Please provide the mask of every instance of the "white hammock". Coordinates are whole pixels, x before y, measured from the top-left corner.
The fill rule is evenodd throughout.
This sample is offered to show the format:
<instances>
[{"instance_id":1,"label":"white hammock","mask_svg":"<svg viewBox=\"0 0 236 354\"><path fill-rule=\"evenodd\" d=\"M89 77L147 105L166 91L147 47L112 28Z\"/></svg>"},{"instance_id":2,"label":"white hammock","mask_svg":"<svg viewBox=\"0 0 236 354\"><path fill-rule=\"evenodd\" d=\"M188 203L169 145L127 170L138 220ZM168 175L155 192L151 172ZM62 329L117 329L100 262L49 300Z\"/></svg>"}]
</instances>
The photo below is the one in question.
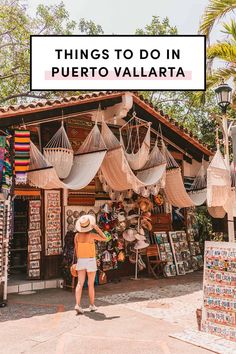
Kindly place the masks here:
<instances>
[{"instance_id":1,"label":"white hammock","mask_svg":"<svg viewBox=\"0 0 236 354\"><path fill-rule=\"evenodd\" d=\"M142 169L148 160L149 159L150 143L150 124L148 123L146 124L147 128L147 131L144 139L140 147L140 138L139 133L140 135L139 129L140 125L139 123L139 119L135 117L133 117L129 122L124 125L125 127L127 124L131 126L125 129L128 129L128 139L127 146L125 149L124 139L123 141L122 132L123 126L120 130L120 141L122 146L124 147L126 158L131 168L131 169L136 170ZM131 121L134 121L137 126L133 125L134 124L130 125ZM137 145L138 147L138 151L134 152L136 148ZM133 132L135 132L135 136L133 136ZM131 149L131 153L127 152ZM134 143L132 140L135 138L135 139Z\"/></svg>"},{"instance_id":2,"label":"white hammock","mask_svg":"<svg viewBox=\"0 0 236 354\"><path fill-rule=\"evenodd\" d=\"M214 218L225 218L223 217L227 214L226 213L223 207L208 207L208 211L210 215Z\"/></svg>"},{"instance_id":3,"label":"white hammock","mask_svg":"<svg viewBox=\"0 0 236 354\"><path fill-rule=\"evenodd\" d=\"M181 173L181 169L179 167L177 168L173 168L169 170L167 170L166 175L166 180L165 193L168 200L170 204L176 207L181 208L190 207L195 205L193 201L190 197L186 191Z\"/></svg>"},{"instance_id":4,"label":"white hammock","mask_svg":"<svg viewBox=\"0 0 236 354\"><path fill-rule=\"evenodd\" d=\"M92 181L99 169L106 154L106 147L96 124L82 145L74 159L74 163L69 176L62 181L59 178L54 167L46 159L31 141L31 160L30 169L28 176L29 184L36 187L46 189L62 188L76 190L84 188Z\"/></svg>"},{"instance_id":5,"label":"white hammock","mask_svg":"<svg viewBox=\"0 0 236 354\"><path fill-rule=\"evenodd\" d=\"M204 170L203 162L198 173L195 178L188 193L189 196L193 202L195 206L199 206L205 203L207 198L207 190L206 185L207 185L205 169Z\"/></svg>"},{"instance_id":6,"label":"white hammock","mask_svg":"<svg viewBox=\"0 0 236 354\"><path fill-rule=\"evenodd\" d=\"M167 166L168 170L166 172L166 184L164 190L167 198L170 204L176 207L181 208L190 207L195 205L193 201L188 194L185 188L182 176L180 167L166 147L163 142L163 153L165 157L167 162Z\"/></svg>"},{"instance_id":7,"label":"white hammock","mask_svg":"<svg viewBox=\"0 0 236 354\"><path fill-rule=\"evenodd\" d=\"M207 203L209 207L214 207L218 206L223 207L227 201L230 192L231 186L230 173L226 165L223 157L219 149L218 149L207 170Z\"/></svg>"},{"instance_id":8,"label":"white hammock","mask_svg":"<svg viewBox=\"0 0 236 354\"><path fill-rule=\"evenodd\" d=\"M158 194L160 188L164 188L165 187L166 177L166 160L163 155L159 149L156 140L156 142L150 154L149 159L146 163L142 170L141 170L137 172L137 176L140 180L145 181L143 180L147 181L148 174L150 178L152 178L153 170L157 166L162 166L162 170L160 167L161 174L162 174L158 182L156 182L153 184L148 186L148 188L151 194L156 195ZM139 192L139 194L143 195L145 187L143 187Z\"/></svg>"},{"instance_id":9,"label":"white hammock","mask_svg":"<svg viewBox=\"0 0 236 354\"><path fill-rule=\"evenodd\" d=\"M118 140L114 135L105 122L103 122L102 127L102 135L108 150L101 167L102 173L106 181L111 188L116 191L125 191L129 189L133 189L137 194L142 187L154 185L154 184L159 182L162 177L166 167L166 162L158 165L153 163L153 166L148 166L142 170L138 171L137 176L132 171L126 158L125 152L123 148L120 144Z\"/></svg>"},{"instance_id":10,"label":"white hammock","mask_svg":"<svg viewBox=\"0 0 236 354\"><path fill-rule=\"evenodd\" d=\"M231 191L229 192L229 196L227 200L227 201L223 207L223 209L224 209L226 213L233 213L233 216L236 217L236 199L235 188L231 188Z\"/></svg>"},{"instance_id":11,"label":"white hammock","mask_svg":"<svg viewBox=\"0 0 236 354\"><path fill-rule=\"evenodd\" d=\"M63 122L59 129L51 139L43 150L44 150L44 155L48 161L55 169L59 178L66 178L69 174L72 167L73 161L73 150L65 130Z\"/></svg>"}]
</instances>

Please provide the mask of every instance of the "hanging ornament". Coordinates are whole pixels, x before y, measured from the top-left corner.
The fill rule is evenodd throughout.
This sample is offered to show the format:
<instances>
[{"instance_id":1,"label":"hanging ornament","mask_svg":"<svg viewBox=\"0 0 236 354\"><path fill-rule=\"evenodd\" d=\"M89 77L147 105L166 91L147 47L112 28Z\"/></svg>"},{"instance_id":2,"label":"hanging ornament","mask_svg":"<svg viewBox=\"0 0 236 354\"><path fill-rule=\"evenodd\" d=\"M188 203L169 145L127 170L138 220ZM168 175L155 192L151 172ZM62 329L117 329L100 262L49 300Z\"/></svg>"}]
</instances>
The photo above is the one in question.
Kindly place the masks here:
<instances>
[{"instance_id":1,"label":"hanging ornament","mask_svg":"<svg viewBox=\"0 0 236 354\"><path fill-rule=\"evenodd\" d=\"M141 195L146 198L148 198L150 195L150 191L148 187L145 187L141 189Z\"/></svg>"},{"instance_id":2,"label":"hanging ornament","mask_svg":"<svg viewBox=\"0 0 236 354\"><path fill-rule=\"evenodd\" d=\"M109 196L112 201L115 201L116 199L116 192L114 190L110 190L109 192Z\"/></svg>"},{"instance_id":3,"label":"hanging ornament","mask_svg":"<svg viewBox=\"0 0 236 354\"><path fill-rule=\"evenodd\" d=\"M123 202L124 200L124 194L121 192L119 192L117 198L117 202Z\"/></svg>"},{"instance_id":4,"label":"hanging ornament","mask_svg":"<svg viewBox=\"0 0 236 354\"><path fill-rule=\"evenodd\" d=\"M133 190L131 189L129 189L126 194L126 197L129 199L131 199L133 195Z\"/></svg>"},{"instance_id":5,"label":"hanging ornament","mask_svg":"<svg viewBox=\"0 0 236 354\"><path fill-rule=\"evenodd\" d=\"M156 185L153 185L150 189L151 194L154 196L158 195L159 191L160 188Z\"/></svg>"},{"instance_id":6,"label":"hanging ornament","mask_svg":"<svg viewBox=\"0 0 236 354\"><path fill-rule=\"evenodd\" d=\"M109 192L109 188L110 189L107 183L105 181L103 184L102 182L102 187L104 192Z\"/></svg>"},{"instance_id":7,"label":"hanging ornament","mask_svg":"<svg viewBox=\"0 0 236 354\"><path fill-rule=\"evenodd\" d=\"M98 176L99 179L102 184L105 182L105 179L101 171L99 171Z\"/></svg>"}]
</instances>

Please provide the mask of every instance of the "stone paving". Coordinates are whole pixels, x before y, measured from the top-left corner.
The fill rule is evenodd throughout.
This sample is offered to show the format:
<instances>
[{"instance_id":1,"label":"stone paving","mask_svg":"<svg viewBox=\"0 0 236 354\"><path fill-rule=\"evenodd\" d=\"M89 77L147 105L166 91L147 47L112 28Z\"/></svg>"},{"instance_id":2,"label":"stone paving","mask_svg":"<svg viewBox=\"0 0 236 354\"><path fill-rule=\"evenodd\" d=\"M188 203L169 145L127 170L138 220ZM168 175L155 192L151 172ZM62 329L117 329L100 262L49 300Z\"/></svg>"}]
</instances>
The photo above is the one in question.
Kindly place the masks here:
<instances>
[{"instance_id":1,"label":"stone paving","mask_svg":"<svg viewBox=\"0 0 236 354\"><path fill-rule=\"evenodd\" d=\"M56 289L38 291L32 295L28 294L23 295L13 294L9 296L8 306L0 310L0 331L5 334L0 337L0 353L7 354L30 354L34 353L53 354L139 354L207 354L209 351L170 337L170 336L187 328L196 328L196 321L195 310L201 303L202 274L198 273L170 279L142 279L138 281L132 281L124 278L120 283L96 287L98 312L92 314L87 310L88 305L87 290L83 296L82 305L86 310L84 316L76 316L74 310L74 297L71 291Z\"/></svg>"}]
</instances>

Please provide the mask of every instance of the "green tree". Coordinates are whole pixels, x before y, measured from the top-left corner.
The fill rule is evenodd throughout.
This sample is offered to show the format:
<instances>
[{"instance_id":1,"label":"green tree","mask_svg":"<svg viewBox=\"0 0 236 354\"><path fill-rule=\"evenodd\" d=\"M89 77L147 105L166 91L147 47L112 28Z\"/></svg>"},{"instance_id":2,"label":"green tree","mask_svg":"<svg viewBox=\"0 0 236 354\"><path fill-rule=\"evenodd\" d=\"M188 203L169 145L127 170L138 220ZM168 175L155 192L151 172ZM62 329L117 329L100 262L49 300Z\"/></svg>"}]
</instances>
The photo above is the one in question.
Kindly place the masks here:
<instances>
[{"instance_id":1,"label":"green tree","mask_svg":"<svg viewBox=\"0 0 236 354\"><path fill-rule=\"evenodd\" d=\"M145 28L143 29L137 29L135 33L135 34L140 35L176 35L177 33L177 29L175 26L171 26L169 21L168 17L165 17L162 21L161 18L158 16L153 16L150 24L145 26Z\"/></svg>"},{"instance_id":2,"label":"green tree","mask_svg":"<svg viewBox=\"0 0 236 354\"><path fill-rule=\"evenodd\" d=\"M225 39L218 41L207 48L208 68L208 73L207 86L212 87L218 84L223 80L226 81L229 79L233 79L234 85L236 84L236 22L233 18L229 23L222 23L222 31L225 35ZM236 7L236 0L211 0L203 15L202 20L200 27L200 32L208 37L209 37L211 31L216 22L223 17L228 13L232 12ZM216 59L222 60L225 65L219 68L213 70L212 68L214 63ZM236 97L234 92L233 99L236 104Z\"/></svg>"},{"instance_id":3,"label":"green tree","mask_svg":"<svg viewBox=\"0 0 236 354\"><path fill-rule=\"evenodd\" d=\"M0 104L10 101L14 103L17 98L25 99L29 97L44 98L50 94L30 92L29 85L29 62L30 58L29 43L31 34L37 34L41 35L52 34L71 34L76 27L76 22L70 20L69 15L63 3L53 6L47 6L39 5L36 12L36 16L32 18L28 15L26 6L22 5L21 0L0 0Z\"/></svg>"},{"instance_id":4,"label":"green tree","mask_svg":"<svg viewBox=\"0 0 236 354\"><path fill-rule=\"evenodd\" d=\"M100 25L96 25L93 21L82 18L79 22L79 26L78 27L81 32L82 33L88 35L99 35L104 34L102 27Z\"/></svg>"},{"instance_id":5,"label":"green tree","mask_svg":"<svg viewBox=\"0 0 236 354\"><path fill-rule=\"evenodd\" d=\"M200 27L200 32L208 37L209 37L211 31L213 27L216 23L218 21L228 13L232 12L236 7L236 0L210 0L209 4L206 8L202 17L202 19Z\"/></svg>"}]
</instances>

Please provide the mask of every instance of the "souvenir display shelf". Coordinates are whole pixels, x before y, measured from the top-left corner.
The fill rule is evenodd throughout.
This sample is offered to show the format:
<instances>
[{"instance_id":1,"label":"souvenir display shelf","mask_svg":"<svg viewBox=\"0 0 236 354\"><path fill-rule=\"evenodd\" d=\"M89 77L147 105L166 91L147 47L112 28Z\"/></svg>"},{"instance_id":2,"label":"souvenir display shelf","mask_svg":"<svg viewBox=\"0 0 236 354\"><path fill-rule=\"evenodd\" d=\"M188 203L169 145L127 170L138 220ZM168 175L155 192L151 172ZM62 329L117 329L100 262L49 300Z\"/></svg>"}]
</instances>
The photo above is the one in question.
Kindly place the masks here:
<instances>
[{"instance_id":1,"label":"souvenir display shelf","mask_svg":"<svg viewBox=\"0 0 236 354\"><path fill-rule=\"evenodd\" d=\"M45 190L45 253L47 256L52 255L59 255L62 253L61 218L61 195L59 190Z\"/></svg>"},{"instance_id":2,"label":"souvenir display shelf","mask_svg":"<svg viewBox=\"0 0 236 354\"><path fill-rule=\"evenodd\" d=\"M205 244L204 269L203 290L202 330L208 333L220 336L232 341L236 341L236 259L236 244L227 242L214 242L206 241Z\"/></svg>"},{"instance_id":3,"label":"souvenir display shelf","mask_svg":"<svg viewBox=\"0 0 236 354\"><path fill-rule=\"evenodd\" d=\"M30 200L29 203L29 218L28 241L28 277L31 279L40 279L40 265L42 247L41 244L41 202L40 200Z\"/></svg>"},{"instance_id":4,"label":"souvenir display shelf","mask_svg":"<svg viewBox=\"0 0 236 354\"><path fill-rule=\"evenodd\" d=\"M9 243L11 224L12 212L10 199L6 200L0 200L0 254L1 257L0 262L0 282L3 283L3 296L2 300L5 301L7 300L7 294L8 272L8 261L9 247Z\"/></svg>"},{"instance_id":5,"label":"souvenir display shelf","mask_svg":"<svg viewBox=\"0 0 236 354\"><path fill-rule=\"evenodd\" d=\"M198 241L195 241L195 238L197 234L197 230L191 229L189 229L188 232L188 239L191 256L192 267L194 271L199 270L203 268L203 258L201 249L200 244Z\"/></svg>"},{"instance_id":6,"label":"souvenir display shelf","mask_svg":"<svg viewBox=\"0 0 236 354\"><path fill-rule=\"evenodd\" d=\"M184 231L177 231L173 232L169 232L169 237L171 245L175 263L176 267L177 275L185 275L186 273L193 272L193 271L191 263L191 255L188 244L186 232Z\"/></svg>"},{"instance_id":7,"label":"souvenir display shelf","mask_svg":"<svg viewBox=\"0 0 236 354\"><path fill-rule=\"evenodd\" d=\"M27 234L28 227L27 223L28 219L27 202L24 202L20 208L15 209L14 216L14 225L13 238L11 244L11 258L10 269L11 273L20 272L27 269L27 249L28 245ZM18 200L14 203L19 202Z\"/></svg>"},{"instance_id":8,"label":"souvenir display shelf","mask_svg":"<svg viewBox=\"0 0 236 354\"><path fill-rule=\"evenodd\" d=\"M175 276L176 276L176 267L174 263L174 260L172 251L171 246L169 242L167 233L165 232L154 232L154 236L159 249L160 259L160 260L165 261L167 262L164 268L164 276L168 277Z\"/></svg>"}]
</instances>

